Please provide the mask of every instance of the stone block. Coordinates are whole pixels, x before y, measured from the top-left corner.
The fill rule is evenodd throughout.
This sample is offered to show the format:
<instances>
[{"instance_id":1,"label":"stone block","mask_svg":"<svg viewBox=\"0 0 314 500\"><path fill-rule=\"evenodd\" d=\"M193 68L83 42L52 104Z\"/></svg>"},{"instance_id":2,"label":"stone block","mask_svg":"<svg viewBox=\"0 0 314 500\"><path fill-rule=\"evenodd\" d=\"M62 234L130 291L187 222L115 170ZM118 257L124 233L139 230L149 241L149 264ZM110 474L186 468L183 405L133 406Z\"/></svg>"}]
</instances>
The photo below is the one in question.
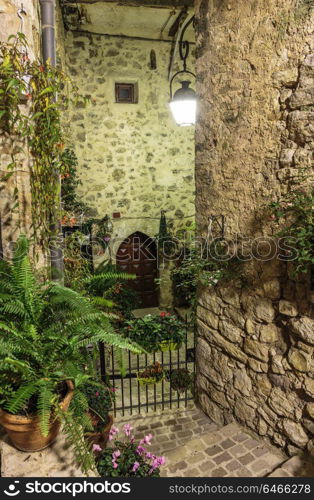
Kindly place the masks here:
<instances>
[{"instance_id":1,"label":"stone block","mask_svg":"<svg viewBox=\"0 0 314 500\"><path fill-rule=\"evenodd\" d=\"M260 336L259 338L261 342L269 343L273 343L277 341L278 339L278 333L279 331L275 324L269 324L267 325L262 325L260 329Z\"/></svg>"},{"instance_id":2,"label":"stone block","mask_svg":"<svg viewBox=\"0 0 314 500\"><path fill-rule=\"evenodd\" d=\"M244 334L242 330L234 325L229 321L224 318L219 321L219 330L222 335L228 340L234 343L239 343L242 341L242 337Z\"/></svg>"},{"instance_id":3,"label":"stone block","mask_svg":"<svg viewBox=\"0 0 314 500\"><path fill-rule=\"evenodd\" d=\"M281 375L285 374L285 371L282 364L282 359L283 359L281 355L275 355L271 357L271 371L276 374L281 374Z\"/></svg>"},{"instance_id":4,"label":"stone block","mask_svg":"<svg viewBox=\"0 0 314 500\"><path fill-rule=\"evenodd\" d=\"M304 382L304 389L305 391L310 397L314 399L314 380L312 379L307 378Z\"/></svg>"},{"instance_id":5,"label":"stone block","mask_svg":"<svg viewBox=\"0 0 314 500\"><path fill-rule=\"evenodd\" d=\"M265 322L270 323L274 320L275 314L274 308L272 303L271 300L267 299L259 299L255 305L254 309L255 315L257 319Z\"/></svg>"},{"instance_id":6,"label":"stone block","mask_svg":"<svg viewBox=\"0 0 314 500\"><path fill-rule=\"evenodd\" d=\"M219 316L218 316L214 313L213 312L202 307L203 306L198 306L197 311L197 317L210 327L216 329L218 329L219 320Z\"/></svg>"},{"instance_id":7,"label":"stone block","mask_svg":"<svg viewBox=\"0 0 314 500\"><path fill-rule=\"evenodd\" d=\"M272 391L268 401L269 406L274 411L280 416L289 417L293 418L295 409L295 401L290 397L283 391L279 387L275 387Z\"/></svg>"},{"instance_id":8,"label":"stone block","mask_svg":"<svg viewBox=\"0 0 314 500\"><path fill-rule=\"evenodd\" d=\"M292 421L287 419L286 418L283 422L283 428L284 432L286 435L293 443L301 448L304 448L309 440L308 436L304 430L301 424Z\"/></svg>"},{"instance_id":9,"label":"stone block","mask_svg":"<svg viewBox=\"0 0 314 500\"><path fill-rule=\"evenodd\" d=\"M247 359L247 355L239 348L227 340L214 330L211 330L204 325L200 320L198 323L201 334L206 338L211 345L215 345L221 348L224 352L228 354L232 357L246 364Z\"/></svg>"},{"instance_id":10,"label":"stone block","mask_svg":"<svg viewBox=\"0 0 314 500\"><path fill-rule=\"evenodd\" d=\"M281 288L280 281L277 279L273 279L265 282L263 285L264 292L266 297L273 299L279 299L281 295Z\"/></svg>"},{"instance_id":11,"label":"stone block","mask_svg":"<svg viewBox=\"0 0 314 500\"><path fill-rule=\"evenodd\" d=\"M244 351L249 355L253 356L258 359L264 362L268 360L269 354L269 347L262 344L258 341L253 340L249 338L245 340L244 345Z\"/></svg>"},{"instance_id":12,"label":"stone block","mask_svg":"<svg viewBox=\"0 0 314 500\"><path fill-rule=\"evenodd\" d=\"M286 300L281 300L279 303L279 312L284 315L287 316L294 317L298 315L298 311L296 303L291 302Z\"/></svg>"},{"instance_id":13,"label":"stone block","mask_svg":"<svg viewBox=\"0 0 314 500\"><path fill-rule=\"evenodd\" d=\"M292 347L289 351L288 356L288 361L291 366L297 370L302 372L306 372L310 371L311 367L311 356L297 349Z\"/></svg>"},{"instance_id":14,"label":"stone block","mask_svg":"<svg viewBox=\"0 0 314 500\"><path fill-rule=\"evenodd\" d=\"M290 319L288 323L289 330L294 334L306 342L314 346L314 320L311 318L306 316L302 316L304 317Z\"/></svg>"},{"instance_id":15,"label":"stone block","mask_svg":"<svg viewBox=\"0 0 314 500\"><path fill-rule=\"evenodd\" d=\"M234 375L234 387L238 390L243 394L249 396L252 390L252 383L250 378L245 371L246 370L237 370Z\"/></svg>"}]
</instances>

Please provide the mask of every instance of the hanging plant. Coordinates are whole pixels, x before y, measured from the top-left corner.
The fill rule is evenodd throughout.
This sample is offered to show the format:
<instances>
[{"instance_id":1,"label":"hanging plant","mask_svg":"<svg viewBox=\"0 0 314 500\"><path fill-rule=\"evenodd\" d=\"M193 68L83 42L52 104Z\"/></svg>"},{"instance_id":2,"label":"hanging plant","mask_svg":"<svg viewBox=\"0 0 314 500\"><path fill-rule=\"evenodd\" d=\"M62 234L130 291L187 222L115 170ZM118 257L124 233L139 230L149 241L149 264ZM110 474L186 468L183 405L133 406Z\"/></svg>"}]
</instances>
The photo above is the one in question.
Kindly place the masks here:
<instances>
[{"instance_id":1,"label":"hanging plant","mask_svg":"<svg viewBox=\"0 0 314 500\"><path fill-rule=\"evenodd\" d=\"M33 234L37 242L42 244L47 242L54 231L52 227L61 216L59 204L60 186L60 175L68 173L69 161L63 153L64 149L65 137L60 116L67 108L70 102L70 98L66 96L65 89L73 101L78 99L77 90L63 72L47 63L44 67L39 60L30 60L27 51L27 41L22 33L9 37L8 42L0 42L0 129L12 137L15 143L12 149L11 161L7 167L9 172L1 180L6 180L13 174L17 166L24 160L28 161L29 166L32 210L32 224Z\"/></svg>"}]
</instances>

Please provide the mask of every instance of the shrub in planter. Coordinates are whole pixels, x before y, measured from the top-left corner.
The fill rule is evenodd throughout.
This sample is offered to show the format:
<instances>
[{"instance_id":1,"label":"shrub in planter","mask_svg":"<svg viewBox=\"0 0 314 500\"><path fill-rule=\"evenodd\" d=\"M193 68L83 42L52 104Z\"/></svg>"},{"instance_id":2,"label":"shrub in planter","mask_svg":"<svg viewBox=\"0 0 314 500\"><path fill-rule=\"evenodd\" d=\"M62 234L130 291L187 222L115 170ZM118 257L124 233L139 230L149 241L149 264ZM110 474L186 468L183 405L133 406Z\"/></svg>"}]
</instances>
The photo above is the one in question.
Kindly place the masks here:
<instances>
[{"instance_id":1,"label":"shrub in planter","mask_svg":"<svg viewBox=\"0 0 314 500\"><path fill-rule=\"evenodd\" d=\"M174 390L179 392L183 392L189 389L192 389L193 377L193 376L189 371L188 369L182 368L178 368L180 369L175 369L167 373L167 379L170 383L170 387Z\"/></svg>"},{"instance_id":2,"label":"shrub in planter","mask_svg":"<svg viewBox=\"0 0 314 500\"><path fill-rule=\"evenodd\" d=\"M140 384L143 385L155 384L161 381L164 377L164 373L162 365L157 361L155 363L147 367L146 367L144 371L137 374L137 378Z\"/></svg>"},{"instance_id":3,"label":"shrub in planter","mask_svg":"<svg viewBox=\"0 0 314 500\"><path fill-rule=\"evenodd\" d=\"M88 426L85 430L85 436L90 443L105 446L108 440L111 427L113 423L113 418L109 413L112 408L115 398L115 392L114 388L107 386L104 383L91 381L86 383L82 387L82 391L86 398L88 403L88 415L92 428Z\"/></svg>"},{"instance_id":4,"label":"shrub in planter","mask_svg":"<svg viewBox=\"0 0 314 500\"><path fill-rule=\"evenodd\" d=\"M142 347L148 352L153 352L161 350L177 349L182 343L185 337L185 324L174 314L166 312L161 312L159 316L147 315L141 318L137 318L126 322L124 329L124 335L128 338L134 341Z\"/></svg>"},{"instance_id":5,"label":"shrub in planter","mask_svg":"<svg viewBox=\"0 0 314 500\"><path fill-rule=\"evenodd\" d=\"M91 377L91 371L84 367L91 366L91 355L86 346L98 346L98 342L131 349L135 352L142 352L128 341L115 333L111 326L107 315L95 309L88 298L57 283L42 283L37 280L32 270L28 254L28 242L25 236L21 236L18 240L12 263L0 261L0 420L16 447L25 451L34 451L47 446L57 435L61 422L74 448L78 461L86 472L93 464L92 456L85 444L82 425L88 406L80 387ZM14 430L9 417L17 416L19 428ZM73 396L70 408L68 394L69 390ZM17 441L15 430L20 434Z\"/></svg>"},{"instance_id":6,"label":"shrub in planter","mask_svg":"<svg viewBox=\"0 0 314 500\"><path fill-rule=\"evenodd\" d=\"M158 457L148 451L146 447L151 445L151 440L153 436L150 434L146 436L137 444L132 435L132 426L126 423L123 428L124 434L124 438L115 440L112 448L101 449L101 447L94 447L94 451L98 454L96 460L98 473L103 477L160 477L160 467L165 464L165 457L162 456ZM112 427L109 438L111 441L119 432L119 428Z\"/></svg>"}]
</instances>

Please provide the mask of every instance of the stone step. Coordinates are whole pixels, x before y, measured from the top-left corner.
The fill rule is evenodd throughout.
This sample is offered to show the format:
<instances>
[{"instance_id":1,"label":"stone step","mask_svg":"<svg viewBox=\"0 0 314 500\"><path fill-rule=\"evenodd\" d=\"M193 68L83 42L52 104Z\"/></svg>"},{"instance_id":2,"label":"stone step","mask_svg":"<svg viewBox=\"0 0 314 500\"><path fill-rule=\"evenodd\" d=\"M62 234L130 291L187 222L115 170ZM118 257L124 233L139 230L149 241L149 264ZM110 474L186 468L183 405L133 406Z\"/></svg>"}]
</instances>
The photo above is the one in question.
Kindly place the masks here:
<instances>
[{"instance_id":1,"label":"stone step","mask_svg":"<svg viewBox=\"0 0 314 500\"><path fill-rule=\"evenodd\" d=\"M314 460L307 456L305 457L299 456L295 456L285 461L285 462L279 467L274 470L268 477L314 477Z\"/></svg>"},{"instance_id":2,"label":"stone step","mask_svg":"<svg viewBox=\"0 0 314 500\"><path fill-rule=\"evenodd\" d=\"M165 477L176 477L180 476L189 477L263 477L270 474L277 468L286 461L287 457L276 448L269 445L263 441L255 439L236 423L232 423L212 432L208 432L187 442L183 445L167 452L167 463L161 474Z\"/></svg>"}]
</instances>

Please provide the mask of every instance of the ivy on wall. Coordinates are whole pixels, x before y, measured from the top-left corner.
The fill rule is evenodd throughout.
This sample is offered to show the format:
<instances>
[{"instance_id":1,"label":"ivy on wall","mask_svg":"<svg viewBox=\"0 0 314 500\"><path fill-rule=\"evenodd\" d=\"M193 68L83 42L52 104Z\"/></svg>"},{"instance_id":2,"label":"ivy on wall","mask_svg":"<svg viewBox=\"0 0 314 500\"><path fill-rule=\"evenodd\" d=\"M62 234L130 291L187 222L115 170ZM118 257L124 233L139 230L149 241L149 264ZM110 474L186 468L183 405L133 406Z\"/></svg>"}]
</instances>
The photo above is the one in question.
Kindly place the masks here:
<instances>
[{"instance_id":1,"label":"ivy on wall","mask_svg":"<svg viewBox=\"0 0 314 500\"><path fill-rule=\"evenodd\" d=\"M9 37L8 41L0 43L0 130L14 138L15 145L11 155L11 161L7 166L7 173L1 180L7 180L14 172L20 162L27 161L29 166L32 213L32 230L36 243L45 244L54 233L57 221L61 215L58 202L60 193L60 175L65 175L71 167L68 156L64 154L65 136L60 115L65 112L71 100L78 99L77 89L63 72L47 63L44 67L39 60L30 60L27 51L27 41L23 34L19 33Z\"/></svg>"}]
</instances>

